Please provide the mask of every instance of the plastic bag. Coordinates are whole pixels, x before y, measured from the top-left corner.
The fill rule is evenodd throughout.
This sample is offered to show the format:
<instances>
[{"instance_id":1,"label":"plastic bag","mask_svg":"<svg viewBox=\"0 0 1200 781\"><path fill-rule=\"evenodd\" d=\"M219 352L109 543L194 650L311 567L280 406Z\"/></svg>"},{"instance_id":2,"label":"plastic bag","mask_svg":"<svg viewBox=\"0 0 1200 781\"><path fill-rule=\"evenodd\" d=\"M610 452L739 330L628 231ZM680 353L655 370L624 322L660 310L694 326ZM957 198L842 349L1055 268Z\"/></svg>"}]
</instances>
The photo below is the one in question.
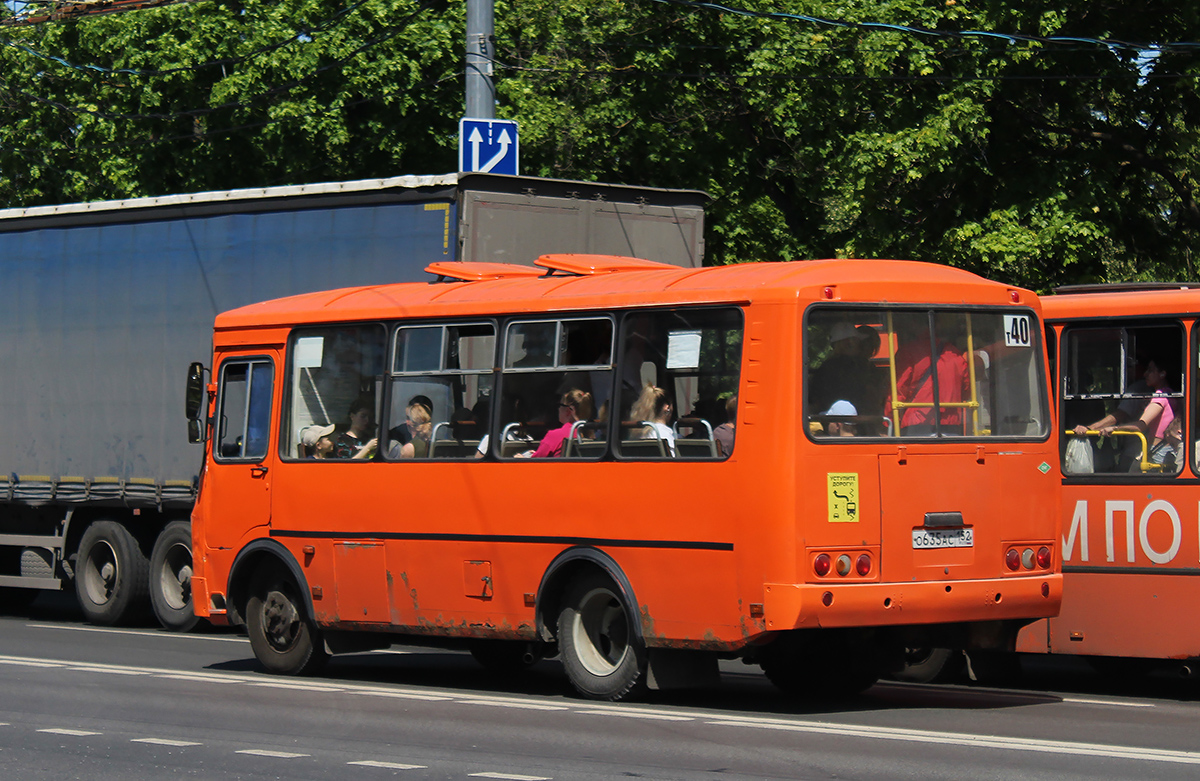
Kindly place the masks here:
<instances>
[{"instance_id":1,"label":"plastic bag","mask_svg":"<svg viewBox=\"0 0 1200 781\"><path fill-rule=\"evenodd\" d=\"M1072 474L1090 474L1094 472L1093 448L1086 437L1072 437L1067 445L1064 463L1064 472Z\"/></svg>"}]
</instances>

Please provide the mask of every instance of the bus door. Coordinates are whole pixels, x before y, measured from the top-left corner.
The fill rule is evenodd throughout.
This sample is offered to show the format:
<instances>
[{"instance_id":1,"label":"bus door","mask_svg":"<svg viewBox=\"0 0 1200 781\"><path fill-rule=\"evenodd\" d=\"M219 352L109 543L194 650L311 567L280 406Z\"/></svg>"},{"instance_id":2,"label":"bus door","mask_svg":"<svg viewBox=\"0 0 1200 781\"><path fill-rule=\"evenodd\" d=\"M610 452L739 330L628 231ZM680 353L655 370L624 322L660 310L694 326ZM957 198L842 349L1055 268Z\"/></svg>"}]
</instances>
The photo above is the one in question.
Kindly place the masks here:
<instances>
[{"instance_id":1,"label":"bus door","mask_svg":"<svg viewBox=\"0 0 1200 781\"><path fill-rule=\"evenodd\" d=\"M224 356L218 367L218 392L212 437L212 457L205 480L206 503L210 507L237 508L239 519L221 518L219 522L207 524L206 540L212 548L233 548L250 529L269 525L271 514L270 498L271 472L276 460L271 449L272 413L278 355L274 353Z\"/></svg>"}]
</instances>

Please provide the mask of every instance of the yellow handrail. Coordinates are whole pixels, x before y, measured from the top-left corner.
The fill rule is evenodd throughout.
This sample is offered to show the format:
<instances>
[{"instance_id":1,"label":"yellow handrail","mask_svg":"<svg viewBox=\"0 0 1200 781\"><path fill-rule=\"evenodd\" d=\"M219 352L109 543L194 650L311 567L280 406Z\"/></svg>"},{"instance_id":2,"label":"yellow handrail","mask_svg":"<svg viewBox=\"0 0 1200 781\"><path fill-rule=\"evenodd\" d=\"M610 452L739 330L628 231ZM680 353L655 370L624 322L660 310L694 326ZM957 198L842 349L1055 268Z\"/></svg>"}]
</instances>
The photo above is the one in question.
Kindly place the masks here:
<instances>
[{"instance_id":1,"label":"yellow handrail","mask_svg":"<svg viewBox=\"0 0 1200 781\"><path fill-rule=\"evenodd\" d=\"M892 404L893 430L899 436L900 428L900 413L904 410L912 408L963 408L972 410L972 433L977 436L980 432L978 418L980 404L977 398L974 363L973 334L971 325L970 313L965 313L967 318L967 351L965 357L968 367L970 400L959 402L940 401L922 402L908 402L898 401L898 392L896 366L896 354L900 346L898 336L893 347L892 337L895 333L892 312L888 311L887 316L889 347L888 354ZM939 354L930 358L935 372L940 358Z\"/></svg>"},{"instance_id":2,"label":"yellow handrail","mask_svg":"<svg viewBox=\"0 0 1200 781\"><path fill-rule=\"evenodd\" d=\"M1163 471L1163 465L1154 463L1149 460L1149 448L1147 440L1144 434L1140 431L1118 430L1113 430L1110 435L1119 436L1135 436L1141 441L1141 454L1140 467L1142 472ZM1103 432L1092 429L1088 429L1083 436L1104 436ZM1080 436L1073 429L1069 429L1064 432L1068 435Z\"/></svg>"}]
</instances>

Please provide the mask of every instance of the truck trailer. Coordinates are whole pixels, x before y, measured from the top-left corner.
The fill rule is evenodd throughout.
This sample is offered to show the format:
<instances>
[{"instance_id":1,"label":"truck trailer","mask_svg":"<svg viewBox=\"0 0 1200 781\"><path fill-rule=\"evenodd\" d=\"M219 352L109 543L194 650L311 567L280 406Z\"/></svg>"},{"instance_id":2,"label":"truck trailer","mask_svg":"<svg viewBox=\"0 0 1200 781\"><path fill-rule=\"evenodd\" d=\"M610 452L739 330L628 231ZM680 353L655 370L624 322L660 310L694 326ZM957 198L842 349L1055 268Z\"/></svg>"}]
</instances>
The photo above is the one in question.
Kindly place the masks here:
<instances>
[{"instance_id":1,"label":"truck trailer","mask_svg":"<svg viewBox=\"0 0 1200 781\"><path fill-rule=\"evenodd\" d=\"M596 253L635 256L692 268L702 266L705 195L701 192L482 174L449 174L214 192L0 211L0 612L27 603L41 590L74 589L86 620L101 625L136 623L154 615L165 628L184 631L195 625L190 592L191 556L190 514L198 487L203 448L189 444L185 407L185 372L212 355L212 326L218 313L259 301L326 289L429 279L425 267L439 261L498 261L530 264L545 253Z\"/></svg>"}]
</instances>

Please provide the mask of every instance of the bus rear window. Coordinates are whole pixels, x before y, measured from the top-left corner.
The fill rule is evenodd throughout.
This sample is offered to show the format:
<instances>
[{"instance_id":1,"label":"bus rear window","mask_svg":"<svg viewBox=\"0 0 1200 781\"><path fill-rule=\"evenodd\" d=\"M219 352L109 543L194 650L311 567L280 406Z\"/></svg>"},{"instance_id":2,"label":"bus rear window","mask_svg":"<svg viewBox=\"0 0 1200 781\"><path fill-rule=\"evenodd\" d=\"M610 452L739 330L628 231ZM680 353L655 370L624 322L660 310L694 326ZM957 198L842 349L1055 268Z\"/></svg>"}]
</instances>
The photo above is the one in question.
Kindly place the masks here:
<instances>
[{"instance_id":1,"label":"bus rear window","mask_svg":"<svg viewBox=\"0 0 1200 781\"><path fill-rule=\"evenodd\" d=\"M810 311L805 329L805 418L810 436L823 440L841 437L1041 437L1048 435L1044 374L1037 321L1029 311L967 311L916 309L821 308Z\"/></svg>"}]
</instances>

